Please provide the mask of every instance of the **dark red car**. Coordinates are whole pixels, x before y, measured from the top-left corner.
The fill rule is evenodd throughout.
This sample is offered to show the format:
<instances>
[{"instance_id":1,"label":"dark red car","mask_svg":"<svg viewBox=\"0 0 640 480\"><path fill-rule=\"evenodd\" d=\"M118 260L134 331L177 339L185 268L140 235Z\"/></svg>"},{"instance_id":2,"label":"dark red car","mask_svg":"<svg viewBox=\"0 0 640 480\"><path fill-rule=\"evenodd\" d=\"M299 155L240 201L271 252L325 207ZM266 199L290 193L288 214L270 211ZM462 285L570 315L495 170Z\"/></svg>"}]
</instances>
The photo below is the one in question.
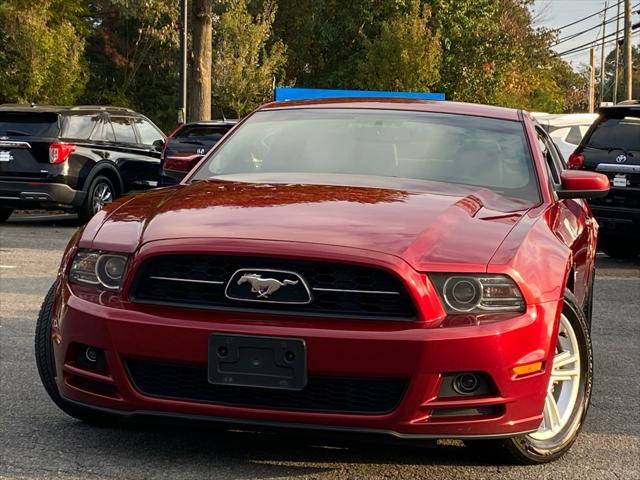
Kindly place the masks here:
<instances>
[{"instance_id":1,"label":"dark red car","mask_svg":"<svg viewBox=\"0 0 640 480\"><path fill-rule=\"evenodd\" d=\"M404 100L338 100L269 103L245 119L196 166L180 185L125 198L108 205L71 238L56 281L43 303L36 334L36 358L44 386L56 404L69 415L93 423L151 415L241 424L381 433L403 438L461 438L470 445L494 448L525 464L558 459L574 441L586 414L593 379L590 328L597 226L583 198L607 194L608 178L596 172L565 170L551 139L524 111L469 104Z\"/></svg>"}]
</instances>

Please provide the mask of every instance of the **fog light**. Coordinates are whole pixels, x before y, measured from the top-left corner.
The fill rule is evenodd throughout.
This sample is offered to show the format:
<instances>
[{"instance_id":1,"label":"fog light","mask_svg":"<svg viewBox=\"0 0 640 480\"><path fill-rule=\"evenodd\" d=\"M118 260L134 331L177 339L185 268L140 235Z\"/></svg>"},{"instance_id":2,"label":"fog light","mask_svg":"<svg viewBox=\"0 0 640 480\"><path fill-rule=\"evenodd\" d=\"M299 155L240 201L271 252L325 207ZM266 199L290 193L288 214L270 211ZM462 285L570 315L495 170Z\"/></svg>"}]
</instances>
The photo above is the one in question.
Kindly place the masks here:
<instances>
[{"instance_id":1,"label":"fog light","mask_svg":"<svg viewBox=\"0 0 640 480\"><path fill-rule=\"evenodd\" d=\"M475 374L471 373L465 373L460 375L459 375L454 379L453 386L454 390L459 393L464 395L471 394L478 390L480 383L479 379Z\"/></svg>"},{"instance_id":2,"label":"fog light","mask_svg":"<svg viewBox=\"0 0 640 480\"><path fill-rule=\"evenodd\" d=\"M85 359L91 363L96 363L98 357L98 353L96 349L90 346L85 349Z\"/></svg>"}]
</instances>

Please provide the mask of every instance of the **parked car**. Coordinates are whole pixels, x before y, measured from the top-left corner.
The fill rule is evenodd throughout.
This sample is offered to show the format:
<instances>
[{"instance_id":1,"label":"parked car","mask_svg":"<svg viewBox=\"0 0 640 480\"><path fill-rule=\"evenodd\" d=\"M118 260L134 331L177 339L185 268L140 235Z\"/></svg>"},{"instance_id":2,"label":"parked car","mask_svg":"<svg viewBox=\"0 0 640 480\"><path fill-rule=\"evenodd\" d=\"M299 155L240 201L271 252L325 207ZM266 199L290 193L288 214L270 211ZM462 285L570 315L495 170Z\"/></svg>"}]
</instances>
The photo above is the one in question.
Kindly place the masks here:
<instances>
[{"instance_id":1,"label":"parked car","mask_svg":"<svg viewBox=\"0 0 640 480\"><path fill-rule=\"evenodd\" d=\"M161 150L165 137L161 130L144 116L126 108L87 106L64 107L53 106L3 105L0 108L0 221L6 220L14 209L60 209L76 211L81 220L86 221L107 203L130 191L157 186Z\"/></svg>"},{"instance_id":2,"label":"parked car","mask_svg":"<svg viewBox=\"0 0 640 480\"><path fill-rule=\"evenodd\" d=\"M632 258L640 255L640 103L636 101L609 107L603 107L598 110L599 118L589 130L569 160L570 168L602 172L608 176L611 184L610 193L605 197L590 200L590 205L601 228L600 246L607 255L616 258Z\"/></svg>"},{"instance_id":3,"label":"parked car","mask_svg":"<svg viewBox=\"0 0 640 480\"><path fill-rule=\"evenodd\" d=\"M385 434L408 439L457 438L524 463L544 463L562 456L575 440L586 415L592 386L591 309L597 227L584 198L607 194L609 179L596 172L565 170L548 134L523 111L474 104L362 98L270 103L240 122L178 186L153 190L109 205L73 237L64 255L59 275L46 297L37 322L36 358L43 385L55 403L67 414L92 423L148 416L216 421L258 428L263 425Z\"/></svg>"},{"instance_id":4,"label":"parked car","mask_svg":"<svg viewBox=\"0 0 640 480\"><path fill-rule=\"evenodd\" d=\"M565 114L547 114L535 113L532 114L549 134L552 139L557 146L564 159L568 159L571 154L576 148L592 124L599 116L595 113Z\"/></svg>"},{"instance_id":5,"label":"parked car","mask_svg":"<svg viewBox=\"0 0 640 480\"><path fill-rule=\"evenodd\" d=\"M162 154L160 181L161 186L178 184L184 177L197 163L237 122L236 120L224 120L222 121L206 121L194 122L181 125L168 135Z\"/></svg>"}]
</instances>

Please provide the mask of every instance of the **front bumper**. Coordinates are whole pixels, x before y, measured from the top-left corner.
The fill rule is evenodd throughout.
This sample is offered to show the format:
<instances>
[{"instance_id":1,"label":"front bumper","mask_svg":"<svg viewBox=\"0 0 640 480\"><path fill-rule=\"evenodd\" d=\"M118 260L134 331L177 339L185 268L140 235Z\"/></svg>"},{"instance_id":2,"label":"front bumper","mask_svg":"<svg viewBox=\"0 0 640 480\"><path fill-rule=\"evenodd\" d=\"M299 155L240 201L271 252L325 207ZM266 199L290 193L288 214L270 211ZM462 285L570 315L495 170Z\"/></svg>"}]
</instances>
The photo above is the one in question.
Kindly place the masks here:
<instances>
[{"instance_id":1,"label":"front bumper","mask_svg":"<svg viewBox=\"0 0 640 480\"><path fill-rule=\"evenodd\" d=\"M85 192L75 190L68 185L60 183L37 181L26 181L0 180L0 205L12 208L66 208L80 205L84 198Z\"/></svg>"},{"instance_id":2,"label":"front bumper","mask_svg":"<svg viewBox=\"0 0 640 480\"><path fill-rule=\"evenodd\" d=\"M109 292L96 293L82 287L61 282L53 315L57 382L61 395L69 401L134 417L152 415L163 417L202 419L253 425L315 428L389 434L399 437L437 438L467 438L512 436L535 430L539 426L549 375L549 370L515 379L511 367L538 360L548 363L553 347L553 333L561 302L529 306L524 314L500 322L472 327L430 328L423 322L364 321L304 318L208 311L126 303ZM125 365L125 359L139 359L187 365L206 366L208 337L213 332L303 338L307 346L308 373L353 378L407 378L408 386L397 407L387 414L331 413L278 408L261 408L200 402L187 399L161 398L144 394L135 387ZM490 376L497 389L493 394L474 397L439 398L438 393L445 373L480 370ZM73 350L79 344L93 346L104 350L108 370L101 372L92 371L75 363ZM491 412L487 414L469 416L463 413L475 408Z\"/></svg>"}]
</instances>

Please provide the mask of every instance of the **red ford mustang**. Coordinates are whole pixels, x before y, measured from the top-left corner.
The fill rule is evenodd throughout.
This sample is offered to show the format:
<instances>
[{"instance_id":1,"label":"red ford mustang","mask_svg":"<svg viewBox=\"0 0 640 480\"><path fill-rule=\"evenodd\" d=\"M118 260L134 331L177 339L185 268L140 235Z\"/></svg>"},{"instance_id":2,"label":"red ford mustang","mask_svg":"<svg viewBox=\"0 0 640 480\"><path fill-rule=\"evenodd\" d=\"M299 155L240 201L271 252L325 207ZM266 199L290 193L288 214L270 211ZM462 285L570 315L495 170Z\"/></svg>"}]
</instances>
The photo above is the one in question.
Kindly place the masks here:
<instances>
[{"instance_id":1,"label":"red ford mustang","mask_svg":"<svg viewBox=\"0 0 640 480\"><path fill-rule=\"evenodd\" d=\"M92 423L150 415L244 424L381 433L403 438L459 438L476 447L492 446L517 462L538 463L556 459L570 448L584 420L591 392L592 368L590 329L597 227L584 198L607 194L608 178L595 172L566 170L554 144L524 111L468 104L401 100L341 100L269 103L237 125L179 185L124 198L109 205L74 235L65 253L56 281L44 301L36 331L36 358L44 386L56 405L72 416Z\"/></svg>"}]
</instances>

